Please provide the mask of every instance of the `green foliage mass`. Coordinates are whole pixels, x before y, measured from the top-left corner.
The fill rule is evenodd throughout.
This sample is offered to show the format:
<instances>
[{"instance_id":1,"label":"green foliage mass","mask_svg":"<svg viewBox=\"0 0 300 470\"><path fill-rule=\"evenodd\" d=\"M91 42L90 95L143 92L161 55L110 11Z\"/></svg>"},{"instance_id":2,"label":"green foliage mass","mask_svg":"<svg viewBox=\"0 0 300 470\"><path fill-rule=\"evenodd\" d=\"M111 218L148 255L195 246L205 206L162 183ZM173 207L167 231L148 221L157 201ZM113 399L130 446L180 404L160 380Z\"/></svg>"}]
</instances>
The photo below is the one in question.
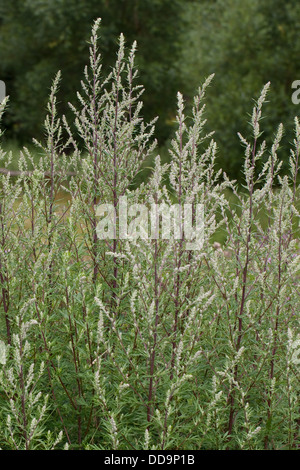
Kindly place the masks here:
<instances>
[{"instance_id":1,"label":"green foliage mass","mask_svg":"<svg viewBox=\"0 0 300 470\"><path fill-rule=\"evenodd\" d=\"M269 144L273 138L273 129L282 121L286 129L292 129L297 107L291 102L292 82L300 78L298 57L300 52L299 25L300 6L297 0L278 1L258 0L124 0L16 0L12 2L0 0L0 78L6 82L7 92L11 97L11 106L4 119L7 139L13 138L28 143L33 135L41 136L43 131L41 126L51 78L60 70L67 79L62 82L59 100L63 95L62 112L70 117L67 101L73 101L80 82L91 24L97 16L103 18L103 27L101 33L101 52L105 71L109 71L115 59L117 35L122 31L128 44L137 39L138 51L137 61L145 90L143 115L147 121L159 115L156 132L160 144L164 145L173 132L175 95L179 89L191 104L196 89L206 76L215 73L215 85L207 97L208 111L207 116L210 128L216 130L215 138L220 149L216 162L232 177L242 180L239 143L238 138L232 138L238 131L247 134L247 114L251 106L252 96L256 96L265 82L272 81L272 91L269 98L273 107L266 106L264 132ZM282 142L288 145L292 139L291 131L287 130ZM288 158L282 154L284 169L288 167Z\"/></svg>"},{"instance_id":2,"label":"green foliage mass","mask_svg":"<svg viewBox=\"0 0 300 470\"><path fill-rule=\"evenodd\" d=\"M8 172L0 172L0 448L8 450L88 449L109 450L260 450L299 449L300 294L299 192L300 123L297 116L294 121L294 138L289 149L288 174L283 175L279 151L283 135L283 125L279 124L271 147L262 137L264 107L270 88L269 81L264 85L251 113L249 138L238 134L244 150L243 165L244 190L238 190L237 184L216 168L216 143L207 130L204 99L214 76L209 76L198 89L189 116L183 95L178 92L175 131L168 148L170 163L164 165L156 152L155 121L145 122L141 98L143 89L138 83L135 59L136 43L127 52L124 36L120 35L116 62L108 75L103 73L98 41L100 23L99 19L93 25L87 64L77 99L71 106L73 127L61 114L58 96L61 74L56 75L51 88L44 125L45 138L34 141L40 160L26 147L19 153L17 178ZM144 161L154 154L155 162L148 181L132 185ZM0 147L1 167L9 165L12 156ZM174 230L167 230L171 207L175 214ZM213 241L218 229L223 231L222 245ZM8 103L7 98L0 106L0 119ZM61 194L68 195L61 205Z\"/></svg>"},{"instance_id":3,"label":"green foliage mass","mask_svg":"<svg viewBox=\"0 0 300 470\"><path fill-rule=\"evenodd\" d=\"M177 66L179 54L179 44L178 39L183 30L182 9L187 2L180 0L88 0L34 0L28 1L18 0L11 2L0 0L0 49L1 53L0 76L6 83L7 91L11 98L11 107L4 121L8 129L7 136L13 136L28 142L33 135L41 137L42 129L41 125L46 107L48 92L51 82L48 77L53 77L58 70L62 70L62 76L67 77L62 84L61 93L64 97L63 112L70 116L67 101L74 101L76 90L79 88L88 48L89 31L95 18L101 17L104 25L101 34L101 52L106 70L110 69L115 60L118 34L122 31L129 45L136 39L139 47L138 64L147 93L144 98L145 105L144 114L146 119L154 118L159 113L160 119L157 128L158 135L163 141L170 133L170 112L174 109L176 92L181 88Z\"/></svg>"},{"instance_id":4,"label":"green foliage mass","mask_svg":"<svg viewBox=\"0 0 300 470\"><path fill-rule=\"evenodd\" d=\"M266 82L271 81L272 89L269 99L272 104L265 107L264 132L269 143L273 137L273 129L282 121L286 129L291 129L294 117L298 113L298 109L291 101L293 81L300 78L299 56L300 50L299 21L300 5L297 0L280 1L258 0L223 0L205 1L194 2L191 8L187 10L187 20L192 26L184 44L181 67L188 95L192 95L200 80L210 73L215 73L214 87L209 93L207 99L207 116L209 124L216 132L215 138L222 151L219 156L219 165L228 171L231 176L240 178L241 172L239 139L233 137L238 131L247 134L247 115L252 99ZM282 143L288 144L292 139L291 131L287 130ZM288 164L287 156L282 153L285 169Z\"/></svg>"}]
</instances>

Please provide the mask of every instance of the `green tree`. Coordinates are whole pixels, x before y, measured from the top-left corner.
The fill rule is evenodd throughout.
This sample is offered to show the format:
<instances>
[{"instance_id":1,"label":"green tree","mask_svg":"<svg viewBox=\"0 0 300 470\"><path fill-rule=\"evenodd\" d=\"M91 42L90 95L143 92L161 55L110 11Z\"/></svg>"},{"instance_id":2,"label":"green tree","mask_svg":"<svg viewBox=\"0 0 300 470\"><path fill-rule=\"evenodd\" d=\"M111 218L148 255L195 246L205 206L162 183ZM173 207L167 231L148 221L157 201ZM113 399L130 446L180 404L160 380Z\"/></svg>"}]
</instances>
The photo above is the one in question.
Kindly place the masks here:
<instances>
[{"instance_id":1,"label":"green tree","mask_svg":"<svg viewBox=\"0 0 300 470\"><path fill-rule=\"evenodd\" d=\"M187 1L179 0L26 0L16 0L12 2L0 1L0 49L1 53L0 72L1 79L6 82L7 92L11 97L10 108L5 121L9 135L25 139L33 135L38 136L41 132L48 92L53 77L58 70L62 70L62 78L60 99L63 112L68 114L67 102L75 100L85 62L90 28L95 18L102 17L101 40L101 50L104 68L109 68L114 63L117 46L116 42L120 32L124 33L128 46L136 39L138 43L137 63L146 92L143 98L145 119L149 119L159 115L160 119L157 125L158 135L162 140L166 138L170 130L170 115L176 104L176 92L182 88L177 66L179 51L178 34L183 31L182 11Z\"/></svg>"},{"instance_id":2,"label":"green tree","mask_svg":"<svg viewBox=\"0 0 300 470\"><path fill-rule=\"evenodd\" d=\"M251 130L245 121L249 107L251 108L251 97L256 95L265 83L271 81L271 89L269 99L272 103L272 114L266 104L266 117L264 122L265 138L270 142L273 137L273 131L281 121L286 129L292 129L294 116L300 111L292 102L291 98L293 91L291 87L294 80L300 79L299 55L300 51L299 23L300 5L296 0L288 0L284 2L277 0L270 2L266 0L217 0L211 1L203 0L192 4L186 13L190 26L190 31L184 44L182 62L182 73L191 97L200 80L212 73L216 73L213 85L207 95L207 116L210 127L216 130L215 137L220 149L219 164L233 177L239 177L242 165L241 160L242 150L237 135L238 131L247 136ZM288 144L293 138L291 133L286 131L283 143ZM288 164L288 154L283 160Z\"/></svg>"}]
</instances>

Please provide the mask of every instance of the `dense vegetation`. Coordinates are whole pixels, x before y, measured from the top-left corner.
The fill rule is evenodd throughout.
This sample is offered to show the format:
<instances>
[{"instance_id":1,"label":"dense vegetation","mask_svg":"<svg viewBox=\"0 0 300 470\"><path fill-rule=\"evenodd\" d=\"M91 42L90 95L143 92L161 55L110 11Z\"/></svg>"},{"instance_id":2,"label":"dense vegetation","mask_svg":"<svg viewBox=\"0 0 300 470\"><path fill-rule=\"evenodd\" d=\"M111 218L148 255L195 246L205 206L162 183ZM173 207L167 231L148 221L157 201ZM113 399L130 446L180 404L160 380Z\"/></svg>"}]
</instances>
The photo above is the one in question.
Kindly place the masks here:
<instances>
[{"instance_id":1,"label":"dense vegetation","mask_svg":"<svg viewBox=\"0 0 300 470\"><path fill-rule=\"evenodd\" d=\"M73 100L81 78L87 52L91 24L95 18L102 17L101 48L105 70L109 71L114 62L119 32L123 32L128 43L138 40L139 54L139 69L148 94L144 96L146 120L159 114L161 119L158 125L158 130L162 139L166 138L170 127L166 122L174 108L176 92L181 86L177 63L180 53L180 44L177 38L184 31L182 15L183 8L188 2L180 0L108 0L66 0L62 1L40 0L6 2L0 0L0 44L1 56L0 75L7 85L7 90L12 102L5 121L11 135L28 143L28 135L42 136L42 121L52 77L60 70L65 78L61 86L61 94L64 108L63 112L70 116L66 102ZM27 112L30 102L30 113Z\"/></svg>"},{"instance_id":2,"label":"dense vegetation","mask_svg":"<svg viewBox=\"0 0 300 470\"><path fill-rule=\"evenodd\" d=\"M122 31L129 44L137 40L139 52L137 58L142 82L146 89L143 114L146 121L160 116L155 128L160 148L168 143L174 131L176 94L179 89L187 101L187 112L190 113L194 95L200 83L211 73L215 73L215 82L207 97L209 126L216 132L215 139L220 149L217 155L217 166L224 169L233 178L242 179L238 130L247 136L247 114L252 106L252 97L257 96L263 84L271 81L270 105L265 108L264 132L269 145L274 137L273 131L279 121L284 123L285 131L282 143L287 147L293 139L292 131L294 115L298 114L298 110L291 100L293 81L300 79L299 60L300 46L298 18L300 6L297 0L278 1L258 0L144 0L15 0L11 2L0 0L0 79L5 81L12 102L3 119L6 141L17 140L17 145L30 143L32 134L41 139L43 134L42 123L52 76L60 69L64 78L58 96L62 111L71 121L71 115L67 103L74 100L85 62L90 26L95 18L102 17L103 23L100 45L105 73L109 71L114 62L118 34ZM288 167L288 161L280 150L285 172Z\"/></svg>"},{"instance_id":3,"label":"dense vegetation","mask_svg":"<svg viewBox=\"0 0 300 470\"><path fill-rule=\"evenodd\" d=\"M207 116L216 133L215 138L222 149L218 163L234 178L241 178L238 137L234 138L238 131L247 135L247 121L242 117L247 115L252 97L258 93L262 83L271 82L272 89L269 97L271 104L265 107L264 130L267 142L271 143L278 122L283 122L286 131L282 141L283 146L289 145L293 138L293 123L295 114L299 114L299 105L292 104L291 97L293 92L292 83L300 78L300 71L298 58L300 51L299 21L300 5L296 0L279 1L259 0L217 0L213 1L195 2L187 12L190 27L185 36L187 42L184 46L181 67L188 96L192 93L193 87L197 86L199 78L215 72L214 88L210 90L207 99ZM279 154L282 158L284 170L288 169L288 161L285 157L284 150L279 149Z\"/></svg>"},{"instance_id":4,"label":"dense vegetation","mask_svg":"<svg viewBox=\"0 0 300 470\"><path fill-rule=\"evenodd\" d=\"M288 174L282 175L282 162L277 154L283 134L283 126L278 123L273 143L268 147L262 137L261 119L270 84L266 83L254 105L250 120L251 140L240 134L244 187L238 192L236 183L216 168L216 143L206 128L204 96L214 76L209 76L198 89L188 118L183 95L178 92L175 133L169 145L170 163L164 165L156 151L155 121L144 121L141 97L143 88L136 84L137 72L134 62L136 43L126 53L124 35L120 35L116 61L108 76L103 74L98 46L99 24L99 19L94 24L90 41L90 57L77 98L70 106L73 116L72 123L60 114L57 98L61 77L58 72L52 85L44 128L45 140L35 142L39 158L29 171L32 153L26 147L19 153L19 177L1 174L0 199L0 445L2 449L246 449L299 449L299 345L299 185L300 123L294 119L294 140L284 156L289 162ZM149 237L145 231L137 239L99 238L99 203L109 203L116 210L125 195L129 204L188 204L204 208L203 244L196 250L189 249L187 233L178 238ZM143 160L155 156L155 165L147 182L135 185ZM224 235L224 244L213 243L214 235L221 230ZM8 166L11 155L1 150L2 166ZM62 191L68 195L68 202L63 205L59 201ZM135 214L136 227L143 220Z\"/></svg>"}]
</instances>

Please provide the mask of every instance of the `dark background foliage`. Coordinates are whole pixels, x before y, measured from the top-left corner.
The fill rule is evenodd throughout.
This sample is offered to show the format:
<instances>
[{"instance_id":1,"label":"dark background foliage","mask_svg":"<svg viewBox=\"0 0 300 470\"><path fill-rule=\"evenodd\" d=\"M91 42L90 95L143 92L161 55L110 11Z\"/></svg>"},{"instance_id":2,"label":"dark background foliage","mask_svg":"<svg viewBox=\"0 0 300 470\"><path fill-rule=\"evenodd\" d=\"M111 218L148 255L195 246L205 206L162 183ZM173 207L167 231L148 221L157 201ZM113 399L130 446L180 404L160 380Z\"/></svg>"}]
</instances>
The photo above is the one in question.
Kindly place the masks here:
<instances>
[{"instance_id":1,"label":"dark background foliage","mask_svg":"<svg viewBox=\"0 0 300 470\"><path fill-rule=\"evenodd\" d=\"M279 122L283 122L286 130L284 142L288 143L292 139L294 115L298 114L298 107L291 102L293 80L300 79L298 56L300 51L300 4L295 0L279 1L257 0L167 0L16 0L12 2L0 0L0 79L5 81L10 100L9 108L5 116L6 139L15 139L21 144L29 142L33 136L39 138L43 131L43 121L50 84L57 70L61 69L63 78L59 95L61 112L71 117L67 102L76 102L76 91L80 89L80 82L86 62L90 27L96 17L102 17L101 40L104 73L114 64L119 33L124 33L128 46L136 39L138 43L137 64L139 68L139 81L145 86L144 103L144 115L147 121L158 115L157 136L161 146L171 136L176 105L176 93L179 89L190 103L199 84L213 71L216 75L207 97L207 114L209 130L216 130L215 137L219 146L218 164L233 177L239 178L242 150L236 134L238 130L247 136L249 129L244 123L248 113L252 108L252 98L258 95L263 85L270 80L272 86L264 124L265 138L271 140Z\"/></svg>"}]
</instances>

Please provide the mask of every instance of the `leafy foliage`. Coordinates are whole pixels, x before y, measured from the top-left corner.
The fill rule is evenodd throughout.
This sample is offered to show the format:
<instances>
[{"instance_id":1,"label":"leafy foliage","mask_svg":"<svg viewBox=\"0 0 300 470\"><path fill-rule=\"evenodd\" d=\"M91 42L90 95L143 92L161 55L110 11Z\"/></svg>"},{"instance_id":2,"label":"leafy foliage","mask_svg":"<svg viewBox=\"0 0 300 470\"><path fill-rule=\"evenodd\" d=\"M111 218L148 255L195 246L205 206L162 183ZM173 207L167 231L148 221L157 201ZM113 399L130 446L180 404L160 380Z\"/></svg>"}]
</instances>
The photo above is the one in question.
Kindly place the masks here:
<instances>
[{"instance_id":1,"label":"leafy foliage","mask_svg":"<svg viewBox=\"0 0 300 470\"><path fill-rule=\"evenodd\" d=\"M1 174L0 211L0 287L1 291L0 346L0 440L2 449L246 449L295 449L299 447L299 246L299 190L297 176L299 171L300 123L295 117L295 138L289 155L289 174L282 177L282 162L277 154L284 130L280 123L270 150L261 138L262 112L270 84L264 86L251 114L251 139L238 134L245 149L243 172L245 183L242 191L237 191L237 184L216 168L216 144L210 132L205 132L205 93L213 78L209 76L198 89L189 118L182 94L177 94L176 132L170 144L170 163L163 164L158 154L149 181L135 187L132 183L146 157L155 151L154 122L146 123L142 117L141 87L136 85L135 42L126 55L124 36L120 36L116 60L111 72L103 78L98 43L100 20L95 20L90 40L90 60L85 69L77 104L70 105L74 118L73 129L64 115L61 119L56 105L61 73L54 78L47 107L44 142L35 141L41 157L32 172L33 158L27 147L21 151L19 163L20 176L13 180L9 173ZM187 204L204 207L203 245L192 251L186 229L181 237L163 238L161 226L152 237L142 231L137 239L121 237L119 230L113 238L97 236L98 208L102 203L111 204L119 224L121 198L126 197L130 204L157 205ZM225 234L223 246L212 241L216 231L222 229ZM67 203L58 204L62 189L67 195ZM232 205L226 196L228 190L234 194L236 203ZM1 150L0 158L7 164L11 157ZM266 213L265 225L259 217L262 211ZM137 225L143 218L135 213Z\"/></svg>"},{"instance_id":2,"label":"leafy foliage","mask_svg":"<svg viewBox=\"0 0 300 470\"><path fill-rule=\"evenodd\" d=\"M159 112L160 118L157 130L162 141L169 135L171 125L167 123L174 106L174 97L180 86L179 76L176 63L179 56L179 44L176 38L185 25L181 17L182 8L187 3L180 0L136 0L129 2L122 0L85 0L79 1L71 0L57 1L43 0L7 2L0 0L0 16L1 20L0 33L1 62L0 71L1 79L6 82L7 92L11 97L11 107L5 120L9 135L28 142L28 135L42 136L41 124L46 106L49 86L49 77L54 76L58 69L62 71L62 76L69 77L61 83L61 93L64 98L62 104L62 112L71 117L66 102L74 100L74 92L77 88L85 63L85 58L91 24L99 15L103 20L101 52L104 59L105 71L109 71L114 62L117 36L121 30L129 44L137 39L139 46L139 65L147 91L144 111L146 120L153 119ZM29 102L31 111L28 113Z\"/></svg>"},{"instance_id":3,"label":"leafy foliage","mask_svg":"<svg viewBox=\"0 0 300 470\"><path fill-rule=\"evenodd\" d=\"M286 129L282 144L289 145L293 138L292 130L294 116L297 112L297 108L291 101L293 81L299 79L298 57L300 48L297 21L299 13L299 2L292 0L283 3L276 1L271 3L267 0L246 0L242 2L235 0L225 0L208 1L196 2L186 10L187 20L191 26L188 33L184 35L181 65L187 95L191 95L198 84L199 78L215 72L215 85L207 97L207 116L216 133L215 138L220 148L218 163L233 178L242 179L239 141L233 137L239 132L247 135L248 131L246 119L251 98L256 95L262 84L271 81L272 89L270 96L272 107L266 106L264 124L264 132L270 146L273 138L273 129L282 121ZM284 169L288 169L288 159L284 157L284 149L282 155Z\"/></svg>"}]
</instances>

